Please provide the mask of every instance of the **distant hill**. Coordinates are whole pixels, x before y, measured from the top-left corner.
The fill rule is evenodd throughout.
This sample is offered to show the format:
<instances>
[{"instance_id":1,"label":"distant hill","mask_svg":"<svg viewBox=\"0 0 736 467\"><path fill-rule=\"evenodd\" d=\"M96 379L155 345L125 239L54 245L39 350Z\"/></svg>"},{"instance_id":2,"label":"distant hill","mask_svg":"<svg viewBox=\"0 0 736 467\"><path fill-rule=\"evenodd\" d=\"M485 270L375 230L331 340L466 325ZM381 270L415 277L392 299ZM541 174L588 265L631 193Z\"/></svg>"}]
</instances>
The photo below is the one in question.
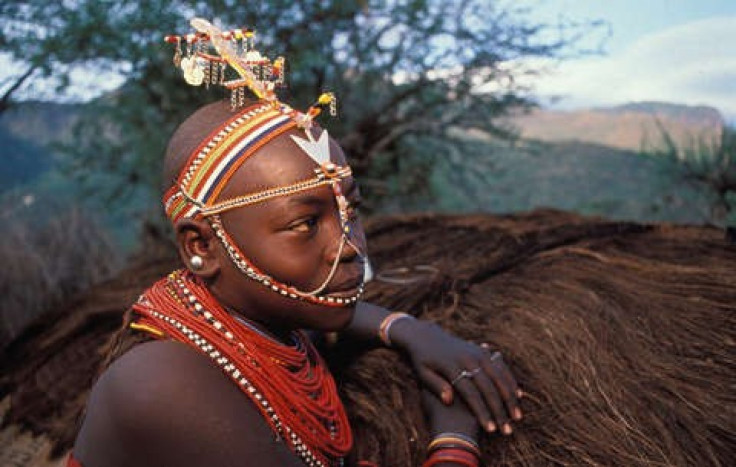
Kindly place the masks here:
<instances>
[{"instance_id":1,"label":"distant hill","mask_svg":"<svg viewBox=\"0 0 736 467\"><path fill-rule=\"evenodd\" d=\"M455 178L456 170L438 168L433 175L432 182L439 195L435 206L420 206L418 210L437 209L447 212L522 212L541 207L549 207L621 220L657 221L701 224L709 219L709 199L698 187L683 183L680 179L663 170L654 158L645 157L634 151L614 148L592 143L576 142L529 142L513 145L482 139L470 134L460 151L476 171L460 181Z\"/></svg>"},{"instance_id":2,"label":"distant hill","mask_svg":"<svg viewBox=\"0 0 736 467\"><path fill-rule=\"evenodd\" d=\"M439 195L433 200L416 200L399 199L385 208L389 211L425 210L506 212L523 211L545 206L620 219L643 221L702 222L708 218L708 199L697 189L666 173L652 160L636 154L646 134L656 135L656 120L661 121L668 129L676 128L679 135L705 133L718 134L724 121L715 109L656 103L636 103L609 109L594 109L576 112L540 111L513 120L520 126L524 135L539 140L514 143L499 141L477 132L466 132L459 152L464 169L440 164L431 176L430 184ZM0 157L4 166L0 174L0 194L24 183L22 194L34 194L39 201L44 195L53 199L73 195L82 188L77 183L54 170L59 165L53 154L53 142L70 142L72 127L81 114L82 108L74 105L29 103L0 115ZM123 226L125 212L116 212L121 217L106 221L117 227ZM37 178L42 174L57 176Z\"/></svg>"},{"instance_id":3,"label":"distant hill","mask_svg":"<svg viewBox=\"0 0 736 467\"><path fill-rule=\"evenodd\" d=\"M515 116L509 119L507 123L517 128L523 138L552 142L581 142L598 144L621 149L638 150L644 147L660 147L662 143L662 136L660 125L671 135L678 144L686 146L700 139L710 140L718 138L724 125L724 119L716 109L704 106L692 106L655 102L641 102L628 104L611 108L602 108L568 111L537 109L528 114Z\"/></svg>"}]
</instances>

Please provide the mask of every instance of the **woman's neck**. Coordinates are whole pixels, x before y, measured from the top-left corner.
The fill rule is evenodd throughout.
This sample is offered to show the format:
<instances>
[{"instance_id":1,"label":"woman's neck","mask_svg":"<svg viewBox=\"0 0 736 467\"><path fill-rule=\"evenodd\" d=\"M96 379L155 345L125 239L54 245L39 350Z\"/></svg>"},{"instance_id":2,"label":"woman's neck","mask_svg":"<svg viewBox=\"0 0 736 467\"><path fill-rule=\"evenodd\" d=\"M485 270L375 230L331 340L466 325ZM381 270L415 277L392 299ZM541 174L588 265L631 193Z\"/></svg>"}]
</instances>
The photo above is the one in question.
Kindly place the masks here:
<instances>
[{"instance_id":1,"label":"woman's neck","mask_svg":"<svg viewBox=\"0 0 736 467\"><path fill-rule=\"evenodd\" d=\"M273 324L264 322L264 321L255 317L258 313L254 313L246 307L243 309L233 306L224 293L221 292L216 285L208 285L206 287L209 292L225 311L242 324L265 337L285 345L290 346L294 345L293 333L294 329L290 328L277 326Z\"/></svg>"}]
</instances>

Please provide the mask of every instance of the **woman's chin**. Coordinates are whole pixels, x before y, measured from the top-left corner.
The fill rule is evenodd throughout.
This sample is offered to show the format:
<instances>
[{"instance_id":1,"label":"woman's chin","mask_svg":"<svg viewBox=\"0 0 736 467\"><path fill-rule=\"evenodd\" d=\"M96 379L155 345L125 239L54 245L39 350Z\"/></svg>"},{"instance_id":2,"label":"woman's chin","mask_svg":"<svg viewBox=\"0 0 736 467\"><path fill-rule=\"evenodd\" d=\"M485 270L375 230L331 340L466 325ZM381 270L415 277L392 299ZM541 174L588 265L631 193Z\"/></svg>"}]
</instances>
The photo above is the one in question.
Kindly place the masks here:
<instances>
[{"instance_id":1,"label":"woman's chin","mask_svg":"<svg viewBox=\"0 0 736 467\"><path fill-rule=\"evenodd\" d=\"M317 330L325 332L335 332L340 331L347 327L352 320L355 309L355 305L354 303L350 305L339 307L332 306L328 307L322 307L321 318L314 328Z\"/></svg>"}]
</instances>

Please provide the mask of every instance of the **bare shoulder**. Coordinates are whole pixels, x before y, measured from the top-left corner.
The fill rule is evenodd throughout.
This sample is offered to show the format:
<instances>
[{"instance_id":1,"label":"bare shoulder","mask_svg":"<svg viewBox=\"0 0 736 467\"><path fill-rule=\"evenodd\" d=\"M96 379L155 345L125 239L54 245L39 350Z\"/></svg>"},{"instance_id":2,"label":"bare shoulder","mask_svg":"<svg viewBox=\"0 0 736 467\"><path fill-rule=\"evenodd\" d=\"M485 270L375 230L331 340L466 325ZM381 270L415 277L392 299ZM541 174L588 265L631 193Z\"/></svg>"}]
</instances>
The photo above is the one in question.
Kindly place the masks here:
<instances>
[{"instance_id":1,"label":"bare shoulder","mask_svg":"<svg viewBox=\"0 0 736 467\"><path fill-rule=\"evenodd\" d=\"M157 341L139 345L118 359L97 381L89 398L86 415L75 445L75 455L85 467L110 467L128 465L242 466L247 465L298 465L298 461L283 444L277 441L269 426L249 399L205 356L181 343L170 341Z\"/></svg>"}]
</instances>

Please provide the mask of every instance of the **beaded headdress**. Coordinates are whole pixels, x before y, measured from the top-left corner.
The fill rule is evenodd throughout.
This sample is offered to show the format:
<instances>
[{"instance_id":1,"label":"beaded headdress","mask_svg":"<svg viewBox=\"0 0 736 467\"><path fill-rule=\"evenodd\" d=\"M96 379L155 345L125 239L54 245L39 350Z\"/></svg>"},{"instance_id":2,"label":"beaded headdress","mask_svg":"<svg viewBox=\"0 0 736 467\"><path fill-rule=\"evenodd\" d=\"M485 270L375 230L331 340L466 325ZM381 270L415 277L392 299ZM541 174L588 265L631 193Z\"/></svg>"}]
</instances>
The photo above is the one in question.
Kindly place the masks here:
<instances>
[{"instance_id":1,"label":"beaded headdress","mask_svg":"<svg viewBox=\"0 0 736 467\"><path fill-rule=\"evenodd\" d=\"M329 106L331 114L336 114L335 94L324 92L306 112L299 112L278 99L275 89L284 84L285 62L283 56L271 61L254 49L254 31L249 29L221 30L206 20L195 18L190 21L196 32L183 36L165 36L166 42L175 44L174 64L182 70L186 82L195 86L220 85L231 91L230 103L236 114L205 138L188 158L175 183L164 195L164 205L167 215L174 223L183 218L207 219L236 266L249 277L285 296L327 305L344 306L355 303L362 292L362 284L352 297L333 297L322 293L333 276L343 249L352 247L362 258L363 254L351 239L349 203L341 190L340 182L353 174L349 166L339 166L330 161L329 136L324 128L315 138L312 121L321 111L321 106ZM312 291L302 291L278 281L261 271L245 257L226 232L219 215L225 211L324 186L331 187L336 200L342 233L338 255L328 276L320 287ZM218 199L228 182L241 165L264 145L285 132L293 129L304 130L305 138L291 135L291 140L317 164L313 177L224 200ZM254 104L245 105L245 89L250 90L259 100Z\"/></svg>"}]
</instances>

